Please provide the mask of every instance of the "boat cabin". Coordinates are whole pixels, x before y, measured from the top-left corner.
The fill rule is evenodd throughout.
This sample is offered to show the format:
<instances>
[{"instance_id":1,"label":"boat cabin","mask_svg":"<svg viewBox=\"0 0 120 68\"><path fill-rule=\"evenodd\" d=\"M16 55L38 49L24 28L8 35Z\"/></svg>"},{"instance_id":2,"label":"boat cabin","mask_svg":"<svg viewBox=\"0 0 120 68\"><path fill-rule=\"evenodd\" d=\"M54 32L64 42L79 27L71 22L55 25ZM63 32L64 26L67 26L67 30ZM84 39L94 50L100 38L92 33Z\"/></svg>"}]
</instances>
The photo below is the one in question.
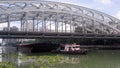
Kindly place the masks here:
<instances>
[{"instance_id":1,"label":"boat cabin","mask_svg":"<svg viewBox=\"0 0 120 68\"><path fill-rule=\"evenodd\" d=\"M62 47L63 51L69 51L67 52L72 51L79 51L80 49L80 45L72 44L66 44L64 47L63 49Z\"/></svg>"},{"instance_id":2,"label":"boat cabin","mask_svg":"<svg viewBox=\"0 0 120 68\"><path fill-rule=\"evenodd\" d=\"M64 44L66 45L61 44L61 46L56 50L51 51L54 53L56 53L69 54L86 54L88 50L87 49L83 49L83 47L81 50L80 45L78 45L74 43L75 44Z\"/></svg>"}]
</instances>

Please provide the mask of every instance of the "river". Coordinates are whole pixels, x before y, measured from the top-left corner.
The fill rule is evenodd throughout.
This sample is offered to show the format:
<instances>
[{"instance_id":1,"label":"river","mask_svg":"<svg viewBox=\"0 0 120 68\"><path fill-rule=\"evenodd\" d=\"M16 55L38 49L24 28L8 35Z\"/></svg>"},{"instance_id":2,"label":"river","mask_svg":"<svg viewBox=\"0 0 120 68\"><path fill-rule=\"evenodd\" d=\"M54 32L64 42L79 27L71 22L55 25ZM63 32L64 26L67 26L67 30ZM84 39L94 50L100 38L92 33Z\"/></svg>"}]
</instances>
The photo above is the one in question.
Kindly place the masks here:
<instances>
[{"instance_id":1,"label":"river","mask_svg":"<svg viewBox=\"0 0 120 68\"><path fill-rule=\"evenodd\" d=\"M17 49L13 48L8 48L10 49L7 49L11 51L7 51L6 50L7 54L0 54L3 56L0 56L1 62L1 63L4 62L8 62L12 64L11 68L120 68L120 50L90 50L87 55L77 55L61 54L55 54L47 52L48 53L35 53L23 54L20 52L14 51ZM6 49L2 49L3 51Z\"/></svg>"}]
</instances>

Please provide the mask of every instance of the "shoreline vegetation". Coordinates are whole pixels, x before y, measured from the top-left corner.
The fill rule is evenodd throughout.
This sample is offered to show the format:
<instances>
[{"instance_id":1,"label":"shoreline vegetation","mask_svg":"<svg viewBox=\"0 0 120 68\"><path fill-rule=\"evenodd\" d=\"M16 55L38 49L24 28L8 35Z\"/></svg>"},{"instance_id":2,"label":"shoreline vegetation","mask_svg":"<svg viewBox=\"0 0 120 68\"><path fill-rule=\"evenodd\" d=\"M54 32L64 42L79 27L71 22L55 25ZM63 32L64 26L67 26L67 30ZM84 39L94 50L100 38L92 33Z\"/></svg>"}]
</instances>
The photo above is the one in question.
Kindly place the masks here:
<instances>
[{"instance_id":1,"label":"shoreline vegetation","mask_svg":"<svg viewBox=\"0 0 120 68\"><path fill-rule=\"evenodd\" d=\"M75 62L73 63L78 63L80 62L76 59L65 59L64 55L55 54L49 53L32 53L34 54L24 55L26 54L20 55L15 54L11 54L9 55L13 57L10 58L15 58L20 60L23 62L18 64L17 63L11 62L6 62L8 61L4 62L0 62L0 68L18 68L16 67L21 68L49 68L58 66L60 64L68 63L72 63L73 60ZM5 53L3 58L7 58L6 57Z\"/></svg>"},{"instance_id":2,"label":"shoreline vegetation","mask_svg":"<svg viewBox=\"0 0 120 68\"><path fill-rule=\"evenodd\" d=\"M7 58L7 57L11 58L16 59L16 61L0 62L0 68L60 68L64 67L64 68L69 66L70 65L71 67L68 68L78 68L79 65L82 68L88 67L89 68L116 68L117 66L118 64L119 66L120 61L118 60L120 56L120 50L92 50L91 52L86 55L76 55L60 54L55 54L48 52L38 53L24 54L20 55L22 54L18 55L20 54L10 54L8 57L7 54L6 55L5 53L3 58ZM100 67L95 67L95 66L99 66ZM76 67L73 67L71 66L75 66ZM19 62L17 63L14 62ZM103 62L104 60L104 64Z\"/></svg>"},{"instance_id":3,"label":"shoreline vegetation","mask_svg":"<svg viewBox=\"0 0 120 68\"><path fill-rule=\"evenodd\" d=\"M0 68L16 68L16 65L14 63L8 62L0 62Z\"/></svg>"}]
</instances>

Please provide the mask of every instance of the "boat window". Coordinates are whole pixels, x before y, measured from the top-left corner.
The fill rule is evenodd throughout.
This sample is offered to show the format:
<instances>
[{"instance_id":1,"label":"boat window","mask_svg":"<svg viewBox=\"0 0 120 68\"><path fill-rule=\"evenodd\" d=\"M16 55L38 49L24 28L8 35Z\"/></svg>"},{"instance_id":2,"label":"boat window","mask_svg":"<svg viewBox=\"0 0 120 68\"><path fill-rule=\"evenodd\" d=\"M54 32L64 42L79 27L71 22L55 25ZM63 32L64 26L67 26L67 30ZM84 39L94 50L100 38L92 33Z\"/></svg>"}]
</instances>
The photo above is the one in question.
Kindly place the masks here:
<instances>
[{"instance_id":1,"label":"boat window","mask_svg":"<svg viewBox=\"0 0 120 68\"><path fill-rule=\"evenodd\" d=\"M61 47L61 50L64 50L64 47Z\"/></svg>"}]
</instances>

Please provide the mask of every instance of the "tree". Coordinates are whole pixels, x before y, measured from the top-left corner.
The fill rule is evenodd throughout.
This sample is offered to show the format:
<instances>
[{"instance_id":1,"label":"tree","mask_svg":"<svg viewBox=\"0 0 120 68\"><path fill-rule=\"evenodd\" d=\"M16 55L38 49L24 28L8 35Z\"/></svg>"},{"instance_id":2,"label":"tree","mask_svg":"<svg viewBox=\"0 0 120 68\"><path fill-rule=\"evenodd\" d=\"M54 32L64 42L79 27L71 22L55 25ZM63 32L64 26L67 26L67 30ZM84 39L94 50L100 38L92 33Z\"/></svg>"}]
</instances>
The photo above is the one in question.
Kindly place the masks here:
<instances>
[{"instance_id":1,"label":"tree","mask_svg":"<svg viewBox=\"0 0 120 68\"><path fill-rule=\"evenodd\" d=\"M83 33L82 32L82 27L79 27L79 26L75 28L75 32Z\"/></svg>"}]
</instances>

